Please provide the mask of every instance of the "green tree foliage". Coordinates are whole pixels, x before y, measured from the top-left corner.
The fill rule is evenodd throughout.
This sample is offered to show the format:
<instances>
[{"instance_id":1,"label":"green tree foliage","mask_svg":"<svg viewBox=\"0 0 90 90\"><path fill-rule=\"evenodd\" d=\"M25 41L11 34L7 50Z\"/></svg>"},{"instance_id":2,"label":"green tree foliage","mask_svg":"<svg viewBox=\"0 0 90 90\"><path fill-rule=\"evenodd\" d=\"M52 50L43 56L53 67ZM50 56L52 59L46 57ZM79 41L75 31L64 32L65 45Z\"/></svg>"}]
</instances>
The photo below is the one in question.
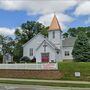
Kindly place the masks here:
<instances>
[{"instance_id":1,"label":"green tree foliage","mask_svg":"<svg viewBox=\"0 0 90 90\"><path fill-rule=\"evenodd\" d=\"M63 35L63 38L68 38L68 33L66 31Z\"/></svg>"},{"instance_id":2,"label":"green tree foliage","mask_svg":"<svg viewBox=\"0 0 90 90\"><path fill-rule=\"evenodd\" d=\"M7 53L11 54L13 57L14 53L14 48L15 44L14 40L10 37L8 36L0 35L1 43L2 47L2 51L0 53L0 59L4 57L3 56ZM2 61L3 61L3 60L2 59Z\"/></svg>"},{"instance_id":3,"label":"green tree foliage","mask_svg":"<svg viewBox=\"0 0 90 90\"><path fill-rule=\"evenodd\" d=\"M2 35L0 35L1 42L2 46L2 51L3 55L7 53L9 53L13 55L14 45L14 41L11 37Z\"/></svg>"},{"instance_id":4,"label":"green tree foliage","mask_svg":"<svg viewBox=\"0 0 90 90\"><path fill-rule=\"evenodd\" d=\"M34 36L39 33L40 33L46 36L48 35L47 31L48 27L46 27L40 23L39 22L31 21L27 21L27 22L22 24L21 27L21 29L16 29L15 33L16 39L17 39L19 43L23 44L27 42L29 40Z\"/></svg>"},{"instance_id":5,"label":"green tree foliage","mask_svg":"<svg viewBox=\"0 0 90 90\"><path fill-rule=\"evenodd\" d=\"M78 32L76 28L71 28L66 32L70 35L68 36L76 37Z\"/></svg>"},{"instance_id":6,"label":"green tree foliage","mask_svg":"<svg viewBox=\"0 0 90 90\"><path fill-rule=\"evenodd\" d=\"M68 36L74 37L78 37L77 36L80 31L83 31L84 32L84 34L85 32L89 39L90 37L90 26L88 27L81 27L73 28L69 28L68 31L63 34L63 38L66 34L66 37L68 33Z\"/></svg>"},{"instance_id":7,"label":"green tree foliage","mask_svg":"<svg viewBox=\"0 0 90 90\"><path fill-rule=\"evenodd\" d=\"M85 61L83 62L88 61L90 61L90 45L87 35L82 31L80 32L79 33L77 39L76 39L74 47L72 52L73 58L77 61Z\"/></svg>"},{"instance_id":8,"label":"green tree foliage","mask_svg":"<svg viewBox=\"0 0 90 90\"><path fill-rule=\"evenodd\" d=\"M14 60L15 62L19 62L20 59L23 55L23 51L22 44L18 43L15 43L14 52Z\"/></svg>"}]
</instances>

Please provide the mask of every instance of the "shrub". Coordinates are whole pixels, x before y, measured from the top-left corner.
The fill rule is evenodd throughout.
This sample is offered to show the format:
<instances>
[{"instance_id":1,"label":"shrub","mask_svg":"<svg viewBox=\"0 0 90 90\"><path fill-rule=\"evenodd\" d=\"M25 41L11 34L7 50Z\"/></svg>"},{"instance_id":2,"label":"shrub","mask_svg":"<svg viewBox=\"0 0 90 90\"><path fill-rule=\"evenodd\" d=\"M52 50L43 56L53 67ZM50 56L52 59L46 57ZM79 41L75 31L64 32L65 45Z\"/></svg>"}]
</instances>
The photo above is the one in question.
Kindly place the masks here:
<instances>
[{"instance_id":1,"label":"shrub","mask_svg":"<svg viewBox=\"0 0 90 90\"><path fill-rule=\"evenodd\" d=\"M0 54L0 63L4 62L3 61L3 55Z\"/></svg>"},{"instance_id":2,"label":"shrub","mask_svg":"<svg viewBox=\"0 0 90 90\"><path fill-rule=\"evenodd\" d=\"M30 58L26 56L24 56L20 58L20 62L30 62Z\"/></svg>"},{"instance_id":3,"label":"shrub","mask_svg":"<svg viewBox=\"0 0 90 90\"><path fill-rule=\"evenodd\" d=\"M35 61L36 63L36 58L34 56L33 59L30 61L34 63Z\"/></svg>"}]
</instances>

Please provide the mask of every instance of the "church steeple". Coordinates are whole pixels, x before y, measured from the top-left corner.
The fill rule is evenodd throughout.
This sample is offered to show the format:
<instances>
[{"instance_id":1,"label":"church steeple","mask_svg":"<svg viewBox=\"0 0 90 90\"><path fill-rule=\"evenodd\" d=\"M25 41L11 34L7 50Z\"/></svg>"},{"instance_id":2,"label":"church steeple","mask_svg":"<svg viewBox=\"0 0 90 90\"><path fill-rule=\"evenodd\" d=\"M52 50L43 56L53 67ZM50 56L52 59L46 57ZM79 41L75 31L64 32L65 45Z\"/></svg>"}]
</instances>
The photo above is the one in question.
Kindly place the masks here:
<instances>
[{"instance_id":1,"label":"church steeple","mask_svg":"<svg viewBox=\"0 0 90 90\"><path fill-rule=\"evenodd\" d=\"M59 24L58 20L55 14L54 15L54 16L52 20L51 24L49 28L49 30L61 30L61 28Z\"/></svg>"},{"instance_id":2,"label":"church steeple","mask_svg":"<svg viewBox=\"0 0 90 90\"><path fill-rule=\"evenodd\" d=\"M48 39L60 49L60 48L62 45L62 39L61 41L62 37L61 39L62 33L61 28L59 24L58 20L55 14L54 15L54 16L52 20L51 24L48 31Z\"/></svg>"}]
</instances>

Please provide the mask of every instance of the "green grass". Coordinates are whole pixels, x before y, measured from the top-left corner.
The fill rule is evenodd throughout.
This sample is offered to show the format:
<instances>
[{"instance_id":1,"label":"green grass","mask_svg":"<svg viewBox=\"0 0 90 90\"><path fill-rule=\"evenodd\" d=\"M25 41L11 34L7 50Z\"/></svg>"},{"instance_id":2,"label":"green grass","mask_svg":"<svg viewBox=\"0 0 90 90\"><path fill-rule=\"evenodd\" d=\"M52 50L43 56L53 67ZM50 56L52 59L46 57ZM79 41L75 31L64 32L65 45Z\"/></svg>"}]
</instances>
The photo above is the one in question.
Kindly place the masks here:
<instances>
[{"instance_id":1,"label":"green grass","mask_svg":"<svg viewBox=\"0 0 90 90\"><path fill-rule=\"evenodd\" d=\"M64 77L63 77L59 79L66 80L77 80L90 81L90 62L60 62L58 65L59 70L63 72L64 73ZM81 76L79 77L75 77L74 73L77 72L77 71L81 73Z\"/></svg>"},{"instance_id":2,"label":"green grass","mask_svg":"<svg viewBox=\"0 0 90 90\"><path fill-rule=\"evenodd\" d=\"M37 85L44 86L48 86L61 87L75 87L86 88L90 88L90 84L79 84L65 83L60 83L46 82L40 82L26 81L19 81L5 80L0 80L0 83L11 84L15 84L28 85Z\"/></svg>"}]
</instances>

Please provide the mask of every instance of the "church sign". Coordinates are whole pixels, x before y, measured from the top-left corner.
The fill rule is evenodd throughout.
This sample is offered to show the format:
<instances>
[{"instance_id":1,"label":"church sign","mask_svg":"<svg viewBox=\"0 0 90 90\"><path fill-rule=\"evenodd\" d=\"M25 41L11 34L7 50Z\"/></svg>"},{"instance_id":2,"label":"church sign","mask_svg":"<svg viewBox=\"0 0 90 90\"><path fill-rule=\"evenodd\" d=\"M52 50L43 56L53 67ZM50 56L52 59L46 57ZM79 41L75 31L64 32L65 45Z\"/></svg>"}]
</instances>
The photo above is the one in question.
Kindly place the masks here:
<instances>
[{"instance_id":1,"label":"church sign","mask_svg":"<svg viewBox=\"0 0 90 90\"><path fill-rule=\"evenodd\" d=\"M80 77L80 72L75 72L75 77Z\"/></svg>"},{"instance_id":2,"label":"church sign","mask_svg":"<svg viewBox=\"0 0 90 90\"><path fill-rule=\"evenodd\" d=\"M53 63L46 63L48 64L43 64L42 67L44 69L51 69L49 70L54 69L58 69L58 68L57 64Z\"/></svg>"}]
</instances>

